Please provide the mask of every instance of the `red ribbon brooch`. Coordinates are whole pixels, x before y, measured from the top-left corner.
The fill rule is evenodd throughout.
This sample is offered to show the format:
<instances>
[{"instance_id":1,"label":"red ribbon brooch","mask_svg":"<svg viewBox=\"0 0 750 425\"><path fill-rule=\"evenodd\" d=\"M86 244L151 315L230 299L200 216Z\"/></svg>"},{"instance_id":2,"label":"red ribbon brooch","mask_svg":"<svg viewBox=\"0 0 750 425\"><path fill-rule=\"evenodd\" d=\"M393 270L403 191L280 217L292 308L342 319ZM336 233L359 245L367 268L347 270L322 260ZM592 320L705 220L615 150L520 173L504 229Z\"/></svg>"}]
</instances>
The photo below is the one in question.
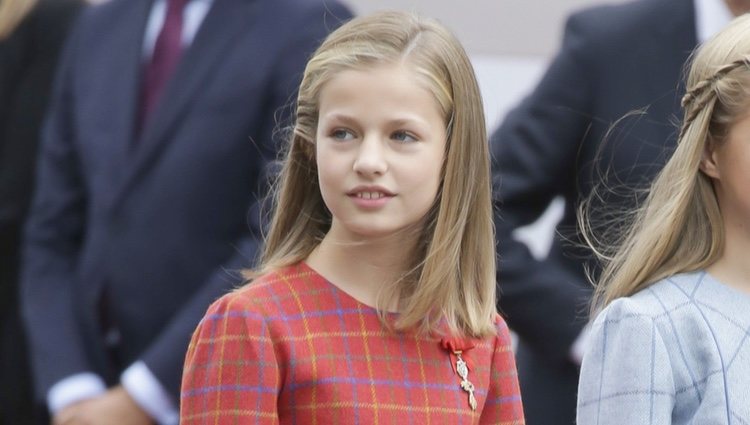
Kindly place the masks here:
<instances>
[{"instance_id":1,"label":"red ribbon brooch","mask_svg":"<svg viewBox=\"0 0 750 425\"><path fill-rule=\"evenodd\" d=\"M460 388L468 393L468 403L472 410L476 411L477 405L477 401L474 394L475 388L473 384L468 379L468 375L471 368L468 362L469 358L464 358L466 352L475 347L475 343L471 339L455 338L442 338L440 343L442 348L447 350L451 359L451 366L461 379Z\"/></svg>"}]
</instances>

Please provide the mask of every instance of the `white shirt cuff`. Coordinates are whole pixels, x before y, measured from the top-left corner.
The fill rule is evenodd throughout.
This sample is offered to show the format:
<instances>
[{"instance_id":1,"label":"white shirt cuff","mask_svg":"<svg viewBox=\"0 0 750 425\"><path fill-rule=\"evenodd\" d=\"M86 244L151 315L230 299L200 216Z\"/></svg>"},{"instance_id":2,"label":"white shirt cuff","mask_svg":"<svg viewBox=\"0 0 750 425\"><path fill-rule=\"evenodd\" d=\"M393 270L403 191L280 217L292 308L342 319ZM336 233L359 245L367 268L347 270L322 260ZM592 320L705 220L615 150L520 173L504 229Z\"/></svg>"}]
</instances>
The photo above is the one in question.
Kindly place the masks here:
<instances>
[{"instance_id":1,"label":"white shirt cuff","mask_svg":"<svg viewBox=\"0 0 750 425\"><path fill-rule=\"evenodd\" d=\"M170 395L156 378L143 361L138 361L129 367L122 373L120 381L123 387L140 407L161 425L177 425L179 421L179 413Z\"/></svg>"},{"instance_id":2,"label":"white shirt cuff","mask_svg":"<svg viewBox=\"0 0 750 425\"><path fill-rule=\"evenodd\" d=\"M47 405L53 416L66 407L83 400L93 398L103 394L107 391L106 385L102 378L95 374L90 372L85 372L72 375L59 381L52 386L47 394Z\"/></svg>"},{"instance_id":3,"label":"white shirt cuff","mask_svg":"<svg viewBox=\"0 0 750 425\"><path fill-rule=\"evenodd\" d=\"M584 355L588 349L591 333L590 324L587 324L582 330L581 332L574 342L571 348L570 353L571 360L575 363L580 366L582 362Z\"/></svg>"}]
</instances>

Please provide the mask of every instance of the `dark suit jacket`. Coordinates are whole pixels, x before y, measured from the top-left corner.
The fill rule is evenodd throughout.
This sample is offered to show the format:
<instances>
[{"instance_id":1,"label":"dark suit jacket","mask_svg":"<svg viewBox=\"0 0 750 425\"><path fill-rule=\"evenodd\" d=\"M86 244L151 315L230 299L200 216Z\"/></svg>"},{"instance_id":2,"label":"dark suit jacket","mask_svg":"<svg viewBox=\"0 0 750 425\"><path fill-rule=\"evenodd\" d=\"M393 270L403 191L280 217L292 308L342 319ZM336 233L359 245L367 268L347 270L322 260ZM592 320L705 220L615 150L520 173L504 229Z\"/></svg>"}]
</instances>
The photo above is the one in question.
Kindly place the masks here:
<instances>
[{"instance_id":1,"label":"dark suit jacket","mask_svg":"<svg viewBox=\"0 0 750 425\"><path fill-rule=\"evenodd\" d=\"M216 0L163 95L163 100L138 138L135 133L144 28L151 5L151 0L112 0L83 15L69 42L44 136L38 176L38 189L26 235L23 305L30 334L39 396L44 396L52 384L71 374L92 370L113 384L122 370L136 360L142 360L177 400L184 355L191 334L210 302L239 282L231 272L251 264L257 248L258 214L248 215L248 208L261 197L266 162L276 154L272 136L280 109L291 101L308 56L327 33L351 15L335 1L299 0ZM119 333L119 343L107 350L101 328L112 325Z\"/></svg>"},{"instance_id":2,"label":"dark suit jacket","mask_svg":"<svg viewBox=\"0 0 750 425\"><path fill-rule=\"evenodd\" d=\"M566 423L574 418L576 370L569 358L571 347L587 320L587 304L591 291L583 266L590 253L576 247L576 209L581 198L587 196L603 177L612 186L641 186L650 180L663 164L675 145L677 128L673 123L680 115L679 107L681 70L696 42L695 15L692 0L640 0L630 3L592 8L570 16L566 26L562 46L537 87L519 106L509 113L500 128L491 136L496 205L496 225L500 259L498 277L501 292L499 306L511 326L521 337L519 357L532 353L553 368L565 369L571 395L545 394L549 404L564 399L567 420L559 417L557 423ZM548 259L536 261L525 246L512 238L513 230L538 218L555 196L564 197L566 204ZM623 193L607 195L607 204L617 211L632 206L632 198ZM523 379L532 373L520 370L524 401L527 407L537 386ZM542 366L519 359L519 367L533 369ZM628 113L645 107L645 114L632 115L611 126ZM539 378L540 385L550 380Z\"/></svg>"}]
</instances>

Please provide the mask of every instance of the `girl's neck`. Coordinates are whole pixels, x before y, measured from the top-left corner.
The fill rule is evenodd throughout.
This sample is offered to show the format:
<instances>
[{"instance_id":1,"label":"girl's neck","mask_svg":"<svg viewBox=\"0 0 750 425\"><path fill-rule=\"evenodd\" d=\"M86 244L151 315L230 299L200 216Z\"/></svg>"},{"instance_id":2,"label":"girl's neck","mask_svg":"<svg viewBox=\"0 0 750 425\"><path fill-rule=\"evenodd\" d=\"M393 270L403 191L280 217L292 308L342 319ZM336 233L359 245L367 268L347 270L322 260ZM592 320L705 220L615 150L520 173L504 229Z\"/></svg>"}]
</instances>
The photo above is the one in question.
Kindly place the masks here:
<instances>
[{"instance_id":1,"label":"girl's neck","mask_svg":"<svg viewBox=\"0 0 750 425\"><path fill-rule=\"evenodd\" d=\"M392 284L402 277L409 267L408 261L415 248L416 242L405 242L404 238L392 237L379 238L375 240L366 240L354 238L329 232L320 244L315 249L306 260L307 264L340 289L366 305L375 307L379 292L386 285ZM396 305L384 306L386 310L395 311Z\"/></svg>"},{"instance_id":2,"label":"girl's neck","mask_svg":"<svg viewBox=\"0 0 750 425\"><path fill-rule=\"evenodd\" d=\"M729 220L725 216L725 240L724 249L720 259L707 268L708 272L724 283L730 286L745 292L750 293L750 263L748 255L750 251L750 230L745 223L739 221Z\"/></svg>"}]
</instances>

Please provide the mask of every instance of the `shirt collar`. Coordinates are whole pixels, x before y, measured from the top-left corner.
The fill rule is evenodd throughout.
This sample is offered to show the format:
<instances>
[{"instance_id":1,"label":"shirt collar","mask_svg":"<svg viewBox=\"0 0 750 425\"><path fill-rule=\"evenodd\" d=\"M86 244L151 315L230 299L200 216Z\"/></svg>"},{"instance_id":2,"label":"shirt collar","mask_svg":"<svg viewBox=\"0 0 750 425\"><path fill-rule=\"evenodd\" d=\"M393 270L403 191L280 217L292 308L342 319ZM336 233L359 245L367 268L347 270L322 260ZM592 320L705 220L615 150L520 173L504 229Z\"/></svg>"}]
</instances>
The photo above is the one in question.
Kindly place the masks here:
<instances>
[{"instance_id":1,"label":"shirt collar","mask_svg":"<svg viewBox=\"0 0 750 425\"><path fill-rule=\"evenodd\" d=\"M694 0L696 23L696 31L698 42L702 43L706 41L711 37L718 32L731 21L734 17L724 1L725 0Z\"/></svg>"}]
</instances>

